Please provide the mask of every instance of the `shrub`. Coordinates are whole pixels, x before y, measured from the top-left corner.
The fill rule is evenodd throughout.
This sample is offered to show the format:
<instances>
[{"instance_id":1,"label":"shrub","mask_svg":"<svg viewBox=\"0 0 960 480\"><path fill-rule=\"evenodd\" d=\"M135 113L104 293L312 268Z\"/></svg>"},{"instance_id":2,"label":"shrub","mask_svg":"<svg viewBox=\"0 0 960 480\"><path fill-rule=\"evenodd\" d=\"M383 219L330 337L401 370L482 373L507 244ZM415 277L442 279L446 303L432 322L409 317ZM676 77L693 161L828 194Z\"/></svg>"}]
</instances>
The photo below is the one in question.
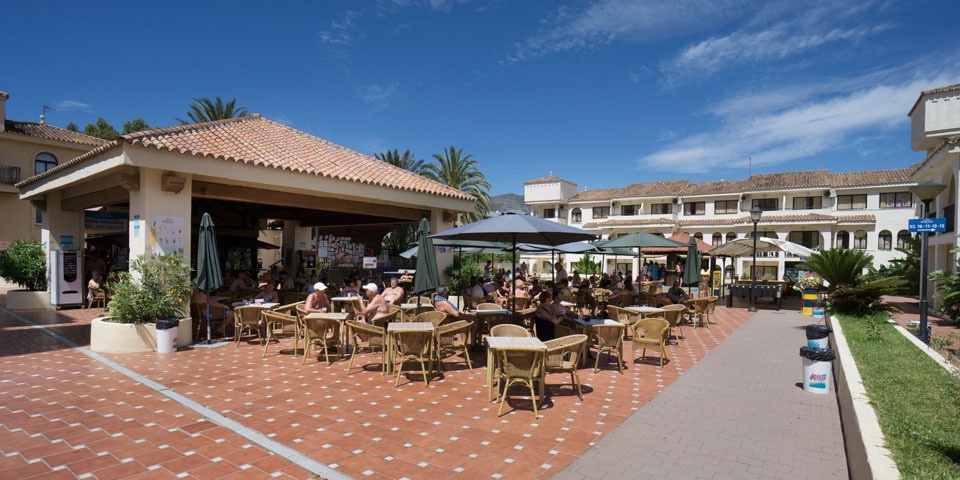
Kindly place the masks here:
<instances>
[{"instance_id":1,"label":"shrub","mask_svg":"<svg viewBox=\"0 0 960 480\"><path fill-rule=\"evenodd\" d=\"M953 273L940 270L931 273L929 277L931 281L938 282L935 288L935 295L940 301L940 306L937 311L943 314L955 321L960 319L960 261L957 261L957 267ZM960 253L960 248L951 249L951 253L955 255Z\"/></svg>"},{"instance_id":2,"label":"shrub","mask_svg":"<svg viewBox=\"0 0 960 480\"><path fill-rule=\"evenodd\" d=\"M584 274L595 274L600 272L601 266L599 262L594 261L589 253L584 253L580 260L572 265L574 271Z\"/></svg>"},{"instance_id":3,"label":"shrub","mask_svg":"<svg viewBox=\"0 0 960 480\"><path fill-rule=\"evenodd\" d=\"M462 295L465 290L471 286L474 279L483 276L484 272L482 267L477 263L467 260L462 261L456 257L453 264L447 267L444 271L448 281L448 286L452 294L457 295Z\"/></svg>"},{"instance_id":4,"label":"shrub","mask_svg":"<svg viewBox=\"0 0 960 480\"><path fill-rule=\"evenodd\" d=\"M829 283L827 290L827 307L834 313L862 316L885 311L892 311L893 307L881 301L882 296L896 292L905 283L902 278L887 278L868 280L863 276L863 271L873 260L873 256L862 250L836 248L814 253L797 267L813 271Z\"/></svg>"},{"instance_id":5,"label":"shrub","mask_svg":"<svg viewBox=\"0 0 960 480\"><path fill-rule=\"evenodd\" d=\"M114 274L109 286L111 299L107 306L111 321L119 323L148 323L165 318L178 318L186 315L185 307L192 294L189 265L177 254L167 255L144 255L131 262L131 271Z\"/></svg>"},{"instance_id":6,"label":"shrub","mask_svg":"<svg viewBox=\"0 0 960 480\"><path fill-rule=\"evenodd\" d=\"M17 240L11 243L10 249L0 252L0 276L8 281L16 284L30 291L43 291L47 289L47 277L46 256L42 245L39 241Z\"/></svg>"}]
</instances>

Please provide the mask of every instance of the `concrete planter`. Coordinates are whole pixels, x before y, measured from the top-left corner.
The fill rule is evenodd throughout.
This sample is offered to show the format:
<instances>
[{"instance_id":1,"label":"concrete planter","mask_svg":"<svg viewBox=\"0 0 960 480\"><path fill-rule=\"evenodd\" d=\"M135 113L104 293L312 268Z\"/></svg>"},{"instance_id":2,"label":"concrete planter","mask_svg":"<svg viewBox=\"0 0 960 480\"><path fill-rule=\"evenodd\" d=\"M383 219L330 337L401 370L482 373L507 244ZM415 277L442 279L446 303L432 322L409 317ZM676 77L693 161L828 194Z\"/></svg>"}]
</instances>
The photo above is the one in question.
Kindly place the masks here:
<instances>
[{"instance_id":1,"label":"concrete planter","mask_svg":"<svg viewBox=\"0 0 960 480\"><path fill-rule=\"evenodd\" d=\"M13 310L26 310L47 309L51 309L50 295L48 291L9 290L6 295L6 308Z\"/></svg>"},{"instance_id":2,"label":"concrete planter","mask_svg":"<svg viewBox=\"0 0 960 480\"><path fill-rule=\"evenodd\" d=\"M91 335L90 346L91 350L101 353L140 353L153 352L157 351L156 329L154 323L138 324L122 324L105 321L103 316L93 320L91 324ZM192 344L192 321L190 317L180 319L178 330L178 346L183 347Z\"/></svg>"}]
</instances>

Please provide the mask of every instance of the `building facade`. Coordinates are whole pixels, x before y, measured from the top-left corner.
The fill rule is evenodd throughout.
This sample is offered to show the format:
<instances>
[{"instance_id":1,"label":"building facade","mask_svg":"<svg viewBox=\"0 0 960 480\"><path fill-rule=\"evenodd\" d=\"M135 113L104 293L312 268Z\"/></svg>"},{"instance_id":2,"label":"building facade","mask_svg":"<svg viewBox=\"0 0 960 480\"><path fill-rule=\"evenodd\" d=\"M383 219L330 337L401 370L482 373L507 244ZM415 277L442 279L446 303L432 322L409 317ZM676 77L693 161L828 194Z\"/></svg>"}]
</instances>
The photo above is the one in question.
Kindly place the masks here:
<instances>
[{"instance_id":1,"label":"building facade","mask_svg":"<svg viewBox=\"0 0 960 480\"><path fill-rule=\"evenodd\" d=\"M916 167L900 169L835 173L823 170L760 174L741 180L696 183L685 180L639 183L620 188L578 191L575 183L550 175L525 182L525 200L540 216L597 233L605 240L639 230L667 236L686 232L713 246L751 236L754 228L749 212L755 205L764 211L757 228L759 235L791 241L813 249L841 247L866 250L873 255L875 268L903 255L895 250L909 235L908 220L918 215L918 200L909 189L917 183L911 176ZM764 280L778 280L801 261L799 257L774 252L757 255L757 277ZM630 269L638 272L637 259L606 259L605 271ZM750 271L753 258L740 258L733 261L737 275L742 276ZM579 255L567 255L563 260L568 268L579 259ZM530 258L538 271L544 270L544 258Z\"/></svg>"}]
</instances>

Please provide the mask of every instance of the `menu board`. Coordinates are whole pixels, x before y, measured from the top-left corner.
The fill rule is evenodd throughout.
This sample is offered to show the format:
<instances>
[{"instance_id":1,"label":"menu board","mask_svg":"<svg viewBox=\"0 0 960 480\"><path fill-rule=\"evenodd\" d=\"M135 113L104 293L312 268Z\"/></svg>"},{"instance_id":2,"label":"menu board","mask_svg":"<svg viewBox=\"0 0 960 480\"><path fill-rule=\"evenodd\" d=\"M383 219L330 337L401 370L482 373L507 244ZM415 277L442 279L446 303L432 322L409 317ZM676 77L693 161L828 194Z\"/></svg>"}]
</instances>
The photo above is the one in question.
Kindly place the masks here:
<instances>
[{"instance_id":1,"label":"menu board","mask_svg":"<svg viewBox=\"0 0 960 480\"><path fill-rule=\"evenodd\" d=\"M184 218L182 217L154 215L152 221L150 229L151 231L153 251L157 254L165 254L176 253L182 255L185 247Z\"/></svg>"}]
</instances>

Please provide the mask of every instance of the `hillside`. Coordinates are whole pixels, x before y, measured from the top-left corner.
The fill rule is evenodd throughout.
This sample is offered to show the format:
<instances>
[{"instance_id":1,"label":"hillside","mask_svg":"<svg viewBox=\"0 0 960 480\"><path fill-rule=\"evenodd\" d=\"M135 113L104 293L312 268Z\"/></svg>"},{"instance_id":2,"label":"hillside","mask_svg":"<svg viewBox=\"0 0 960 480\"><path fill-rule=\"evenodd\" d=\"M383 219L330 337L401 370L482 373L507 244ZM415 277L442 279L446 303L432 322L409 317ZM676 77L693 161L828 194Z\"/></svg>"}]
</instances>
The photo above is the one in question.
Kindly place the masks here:
<instances>
[{"instance_id":1,"label":"hillside","mask_svg":"<svg viewBox=\"0 0 960 480\"><path fill-rule=\"evenodd\" d=\"M508 193L491 197L491 211L496 211L503 212L511 210L517 210L529 213L531 209L524 203L523 196L515 193Z\"/></svg>"}]
</instances>

